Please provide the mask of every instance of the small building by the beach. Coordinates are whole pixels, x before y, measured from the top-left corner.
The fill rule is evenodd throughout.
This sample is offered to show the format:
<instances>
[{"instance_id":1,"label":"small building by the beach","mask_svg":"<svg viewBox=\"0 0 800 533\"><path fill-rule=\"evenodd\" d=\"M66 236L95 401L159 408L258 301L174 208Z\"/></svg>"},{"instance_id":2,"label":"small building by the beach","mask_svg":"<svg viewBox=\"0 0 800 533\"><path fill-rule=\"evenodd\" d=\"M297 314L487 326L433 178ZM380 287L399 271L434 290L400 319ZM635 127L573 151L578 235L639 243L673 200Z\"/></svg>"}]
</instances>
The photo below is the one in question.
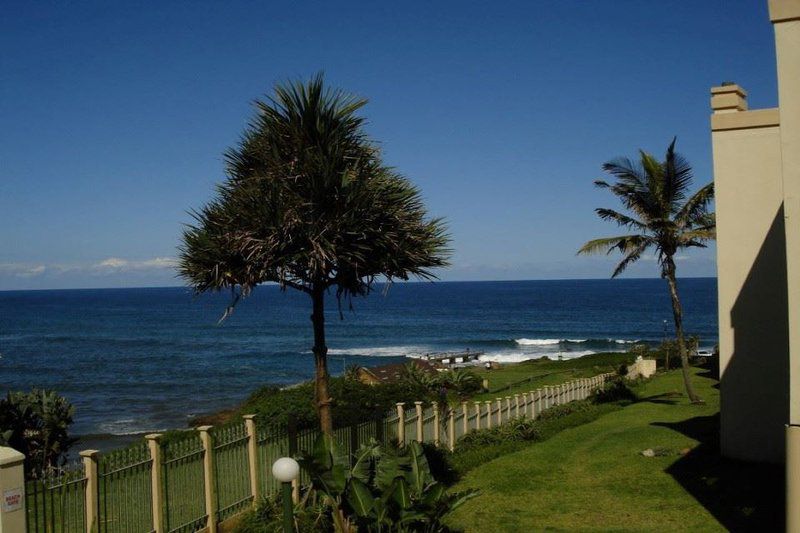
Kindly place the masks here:
<instances>
[{"instance_id":1,"label":"small building by the beach","mask_svg":"<svg viewBox=\"0 0 800 533\"><path fill-rule=\"evenodd\" d=\"M435 365L427 361L419 359L413 359L409 362L404 364L396 364L384 365L370 368L364 367L359 367L356 372L359 381L366 384L373 385L380 383L396 383L402 378L405 366L409 364L424 372L433 375L437 374L438 371Z\"/></svg>"}]
</instances>

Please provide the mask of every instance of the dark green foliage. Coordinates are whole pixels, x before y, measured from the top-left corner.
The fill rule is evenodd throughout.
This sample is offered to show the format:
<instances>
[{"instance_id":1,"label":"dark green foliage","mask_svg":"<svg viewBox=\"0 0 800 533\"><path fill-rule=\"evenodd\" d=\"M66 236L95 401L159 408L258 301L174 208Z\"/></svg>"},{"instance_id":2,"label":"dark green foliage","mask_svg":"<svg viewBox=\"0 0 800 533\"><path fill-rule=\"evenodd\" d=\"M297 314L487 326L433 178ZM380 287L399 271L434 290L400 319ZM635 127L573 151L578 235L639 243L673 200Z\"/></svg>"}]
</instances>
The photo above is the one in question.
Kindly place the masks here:
<instances>
[{"instance_id":1,"label":"dark green foliage","mask_svg":"<svg viewBox=\"0 0 800 533\"><path fill-rule=\"evenodd\" d=\"M332 414L338 428L360 423L395 409L395 403L401 401L409 402L428 399L430 394L426 388L415 388L405 383L385 383L369 385L348 378L331 378L330 383L331 394L334 399ZM275 387L263 387L251 395L239 409L240 414L257 414L262 419L284 426L292 415L295 419L299 429L318 426L317 414L313 401L313 383L308 382L286 389Z\"/></svg>"},{"instance_id":2,"label":"dark green foliage","mask_svg":"<svg viewBox=\"0 0 800 533\"><path fill-rule=\"evenodd\" d=\"M410 388L427 391L429 396L441 398L442 393L457 399L467 398L471 395L481 391L481 379L473 372L467 369L457 369L444 371L433 374L422 369L412 362L408 362L403 368L401 383Z\"/></svg>"},{"instance_id":3,"label":"dark green foliage","mask_svg":"<svg viewBox=\"0 0 800 533\"><path fill-rule=\"evenodd\" d=\"M469 499L477 495L477 490L449 494L444 484L434 479L423 447L415 441L403 448L383 447L374 441L361 446L352 459L342 454L331 437L322 434L318 439L312 452L302 455L300 462L311 478L311 490L329 506L336 531L351 531L355 526L360 531L435 532L447 530L441 520Z\"/></svg>"},{"instance_id":4,"label":"dark green foliage","mask_svg":"<svg viewBox=\"0 0 800 533\"><path fill-rule=\"evenodd\" d=\"M26 470L28 475L38 476L49 469L63 465L68 451L77 439L69 437L68 430L73 421L75 409L65 398L50 390L32 389L31 393L19 392L9 392L5 399L0 400L0 445L12 447L26 456Z\"/></svg>"},{"instance_id":5,"label":"dark green foliage","mask_svg":"<svg viewBox=\"0 0 800 533\"><path fill-rule=\"evenodd\" d=\"M254 510L244 513L239 519L235 526L234 533L283 533L283 512L281 492L271 497L263 499ZM296 505L294 513L296 532L301 533L313 533L334 530L330 518L330 514L323 505L306 501L301 505Z\"/></svg>"},{"instance_id":6,"label":"dark green foliage","mask_svg":"<svg viewBox=\"0 0 800 533\"><path fill-rule=\"evenodd\" d=\"M637 394L629 384L628 380L623 377L616 377L605 384L604 388L597 391L593 397L593 401L597 403L608 403L612 402L627 403L633 403L639 399Z\"/></svg>"},{"instance_id":7,"label":"dark green foliage","mask_svg":"<svg viewBox=\"0 0 800 533\"><path fill-rule=\"evenodd\" d=\"M307 81L277 85L269 99L256 102L256 113L238 145L225 154L228 179L219 186L217 197L195 213L196 223L185 231L179 259L179 273L199 291L237 288L245 292L268 280L282 285L311 291L312 286L335 287L340 296L368 294L377 276L407 280L411 275L432 279L431 269L447 265L447 239L441 219L427 219L420 192L406 179L382 161L377 145L368 138L364 129L365 119L357 114L368 100L326 87L321 74Z\"/></svg>"}]
</instances>

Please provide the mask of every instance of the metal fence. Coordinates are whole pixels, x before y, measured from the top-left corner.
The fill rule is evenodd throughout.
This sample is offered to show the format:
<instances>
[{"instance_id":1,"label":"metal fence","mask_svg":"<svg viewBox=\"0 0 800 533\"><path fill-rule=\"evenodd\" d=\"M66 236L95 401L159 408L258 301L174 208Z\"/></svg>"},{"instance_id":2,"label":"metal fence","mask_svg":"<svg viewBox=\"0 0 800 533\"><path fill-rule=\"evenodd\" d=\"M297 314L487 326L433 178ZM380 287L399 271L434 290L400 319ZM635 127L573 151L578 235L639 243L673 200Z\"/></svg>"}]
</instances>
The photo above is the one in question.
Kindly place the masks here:
<instances>
[{"instance_id":1,"label":"metal fence","mask_svg":"<svg viewBox=\"0 0 800 533\"><path fill-rule=\"evenodd\" d=\"M98 533L124 533L128 531L151 531L153 522L151 505L152 497L152 460L146 442L121 450L115 451L97 458L96 463L97 473L96 477L98 490L96 517Z\"/></svg>"},{"instance_id":2,"label":"metal fence","mask_svg":"<svg viewBox=\"0 0 800 533\"><path fill-rule=\"evenodd\" d=\"M85 518L85 494L86 479L82 464L75 464L64 468L52 471L38 478L26 481L26 496L27 526L29 532L41 533L82 533L86 531Z\"/></svg>"},{"instance_id":3,"label":"metal fence","mask_svg":"<svg viewBox=\"0 0 800 533\"><path fill-rule=\"evenodd\" d=\"M311 449L320 432L316 429L297 430L292 424L283 427L256 422L254 415L246 415L242 421L215 428L204 426L177 436L147 435L143 443L105 454L92 450L81 451L82 463L56 470L26 483L27 529L29 533L137 533L192 532L207 528L210 533L216 533L218 524L249 508L259 498L277 493L281 486L271 475L271 466L277 458ZM334 438L343 453L353 457L359 446L374 439L382 443L397 441L403 444L415 440L453 449L457 440L471 431L495 427L516 418L538 418L543 411L556 405L586 398L603 385L611 374L603 374L593 378L581 379L492 400L446 404L414 402L413 408L406 409L406 404L398 403L395 411L334 431ZM308 472L301 471L300 484L308 483Z\"/></svg>"}]
</instances>

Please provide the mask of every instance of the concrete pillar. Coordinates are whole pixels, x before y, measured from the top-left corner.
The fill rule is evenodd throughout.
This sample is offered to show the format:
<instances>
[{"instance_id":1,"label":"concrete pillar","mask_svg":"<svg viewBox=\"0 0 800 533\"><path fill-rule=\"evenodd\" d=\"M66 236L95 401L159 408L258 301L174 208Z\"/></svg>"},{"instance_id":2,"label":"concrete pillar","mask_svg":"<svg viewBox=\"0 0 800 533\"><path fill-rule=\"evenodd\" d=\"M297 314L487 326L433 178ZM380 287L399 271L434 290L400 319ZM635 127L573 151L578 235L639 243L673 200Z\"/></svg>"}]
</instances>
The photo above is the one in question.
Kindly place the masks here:
<instances>
[{"instance_id":1,"label":"concrete pillar","mask_svg":"<svg viewBox=\"0 0 800 533\"><path fill-rule=\"evenodd\" d=\"M496 401L497 413L497 417L496 421L498 426L502 425L503 421L502 414L502 399L497 397Z\"/></svg>"},{"instance_id":2,"label":"concrete pillar","mask_svg":"<svg viewBox=\"0 0 800 533\"><path fill-rule=\"evenodd\" d=\"M476 425L475 429L480 431L481 427L481 402L479 401L474 401L476 416Z\"/></svg>"},{"instance_id":3,"label":"concrete pillar","mask_svg":"<svg viewBox=\"0 0 800 533\"><path fill-rule=\"evenodd\" d=\"M515 417L518 418L520 417L520 397L519 393L514 395L515 405Z\"/></svg>"},{"instance_id":4,"label":"concrete pillar","mask_svg":"<svg viewBox=\"0 0 800 533\"><path fill-rule=\"evenodd\" d=\"M788 346L789 350L788 367L789 418L786 433L786 466L787 498L786 517L787 531L800 533L800 419L800 0L769 0L769 10L775 33L782 167L783 208L786 255L788 324Z\"/></svg>"},{"instance_id":5,"label":"concrete pillar","mask_svg":"<svg viewBox=\"0 0 800 533\"><path fill-rule=\"evenodd\" d=\"M463 434L467 434L469 431L468 409L468 405L466 401L462 401L461 406L462 404L462 412L463 416L462 420L463 428Z\"/></svg>"},{"instance_id":6,"label":"concrete pillar","mask_svg":"<svg viewBox=\"0 0 800 533\"><path fill-rule=\"evenodd\" d=\"M438 402L434 401L432 403L434 414L434 432L433 439L434 445L438 447L440 444L440 415Z\"/></svg>"},{"instance_id":7,"label":"concrete pillar","mask_svg":"<svg viewBox=\"0 0 800 533\"><path fill-rule=\"evenodd\" d=\"M164 533L164 519L163 512L164 506L162 476L162 470L163 466L161 446L159 440L162 434L147 434L145 438L149 450L152 463L151 470L151 500L153 527L155 533Z\"/></svg>"},{"instance_id":8,"label":"concrete pillar","mask_svg":"<svg viewBox=\"0 0 800 533\"><path fill-rule=\"evenodd\" d=\"M397 438L400 445L403 446L405 445L405 422L404 403L399 401L396 405L398 419L397 420Z\"/></svg>"},{"instance_id":9,"label":"concrete pillar","mask_svg":"<svg viewBox=\"0 0 800 533\"><path fill-rule=\"evenodd\" d=\"M452 408L450 408L448 414L448 442L450 451L454 451L455 445L455 410Z\"/></svg>"},{"instance_id":10,"label":"concrete pillar","mask_svg":"<svg viewBox=\"0 0 800 533\"><path fill-rule=\"evenodd\" d=\"M26 511L25 492L24 463L25 455L9 447L0 447L0 497L2 497L2 507L0 507L0 533L24 533L26 529Z\"/></svg>"},{"instance_id":11,"label":"concrete pillar","mask_svg":"<svg viewBox=\"0 0 800 533\"><path fill-rule=\"evenodd\" d=\"M245 414L243 417L248 438L248 461L250 481L251 493L253 500L253 505L256 506L260 498L259 489L258 455L257 452L257 434L255 420L256 415L252 414Z\"/></svg>"},{"instance_id":12,"label":"concrete pillar","mask_svg":"<svg viewBox=\"0 0 800 533\"><path fill-rule=\"evenodd\" d=\"M215 491L215 476L213 458L213 440L210 432L213 426L205 425L197 428L204 451L203 461L205 508L207 516L207 529L208 533L217 533L217 522L216 518L217 506Z\"/></svg>"},{"instance_id":13,"label":"concrete pillar","mask_svg":"<svg viewBox=\"0 0 800 533\"><path fill-rule=\"evenodd\" d=\"M99 450L83 450L79 454L83 462L86 480L85 489L85 504L86 532L91 533L99 529L99 507L98 492L99 484L98 466Z\"/></svg>"},{"instance_id":14,"label":"concrete pillar","mask_svg":"<svg viewBox=\"0 0 800 533\"><path fill-rule=\"evenodd\" d=\"M797 503L800 499L800 426L787 425L786 430L786 529L787 533L800 533L800 507Z\"/></svg>"},{"instance_id":15,"label":"concrete pillar","mask_svg":"<svg viewBox=\"0 0 800 533\"><path fill-rule=\"evenodd\" d=\"M490 399L485 401L487 414L486 427L487 429L491 429L492 425L492 414L491 403Z\"/></svg>"},{"instance_id":16,"label":"concrete pillar","mask_svg":"<svg viewBox=\"0 0 800 533\"><path fill-rule=\"evenodd\" d=\"M414 401L415 406L416 418L415 424L416 430L416 440L421 443L425 442L424 435L423 416L423 412L422 401Z\"/></svg>"}]
</instances>

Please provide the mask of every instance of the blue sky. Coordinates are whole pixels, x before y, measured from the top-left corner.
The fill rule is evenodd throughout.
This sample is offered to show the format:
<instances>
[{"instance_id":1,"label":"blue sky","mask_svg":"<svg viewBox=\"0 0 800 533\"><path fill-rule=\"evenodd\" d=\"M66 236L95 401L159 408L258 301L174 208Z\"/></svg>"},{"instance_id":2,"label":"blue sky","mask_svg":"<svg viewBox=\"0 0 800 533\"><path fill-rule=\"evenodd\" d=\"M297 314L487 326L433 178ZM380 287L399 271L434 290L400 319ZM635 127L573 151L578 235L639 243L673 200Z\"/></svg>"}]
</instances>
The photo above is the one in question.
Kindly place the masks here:
<instances>
[{"instance_id":1,"label":"blue sky","mask_svg":"<svg viewBox=\"0 0 800 533\"><path fill-rule=\"evenodd\" d=\"M677 134L679 150L693 163L698 184L710 181L709 87L734 79L750 92L750 107L776 106L773 36L765 0L603 1L529 1L519 2L182 2L148 3L13 2L4 4L0 25L0 289L179 285L170 267L187 210L211 198L214 184L223 178L221 152L235 143L252 111L252 100L269 92L274 83L324 71L329 82L368 98L369 133L383 145L385 158L421 187L431 214L448 218L455 251L452 268L441 273L444 280L490 279L602 278L610 275L613 259L575 256L576 249L587 239L619 231L594 217L593 207L617 207L610 195L591 186L605 160L643 148L661 156L672 136ZM710 249L682 256L678 270L685 276L714 276L714 252ZM656 264L650 259L630 269L630 277L657 276Z\"/></svg>"}]
</instances>

